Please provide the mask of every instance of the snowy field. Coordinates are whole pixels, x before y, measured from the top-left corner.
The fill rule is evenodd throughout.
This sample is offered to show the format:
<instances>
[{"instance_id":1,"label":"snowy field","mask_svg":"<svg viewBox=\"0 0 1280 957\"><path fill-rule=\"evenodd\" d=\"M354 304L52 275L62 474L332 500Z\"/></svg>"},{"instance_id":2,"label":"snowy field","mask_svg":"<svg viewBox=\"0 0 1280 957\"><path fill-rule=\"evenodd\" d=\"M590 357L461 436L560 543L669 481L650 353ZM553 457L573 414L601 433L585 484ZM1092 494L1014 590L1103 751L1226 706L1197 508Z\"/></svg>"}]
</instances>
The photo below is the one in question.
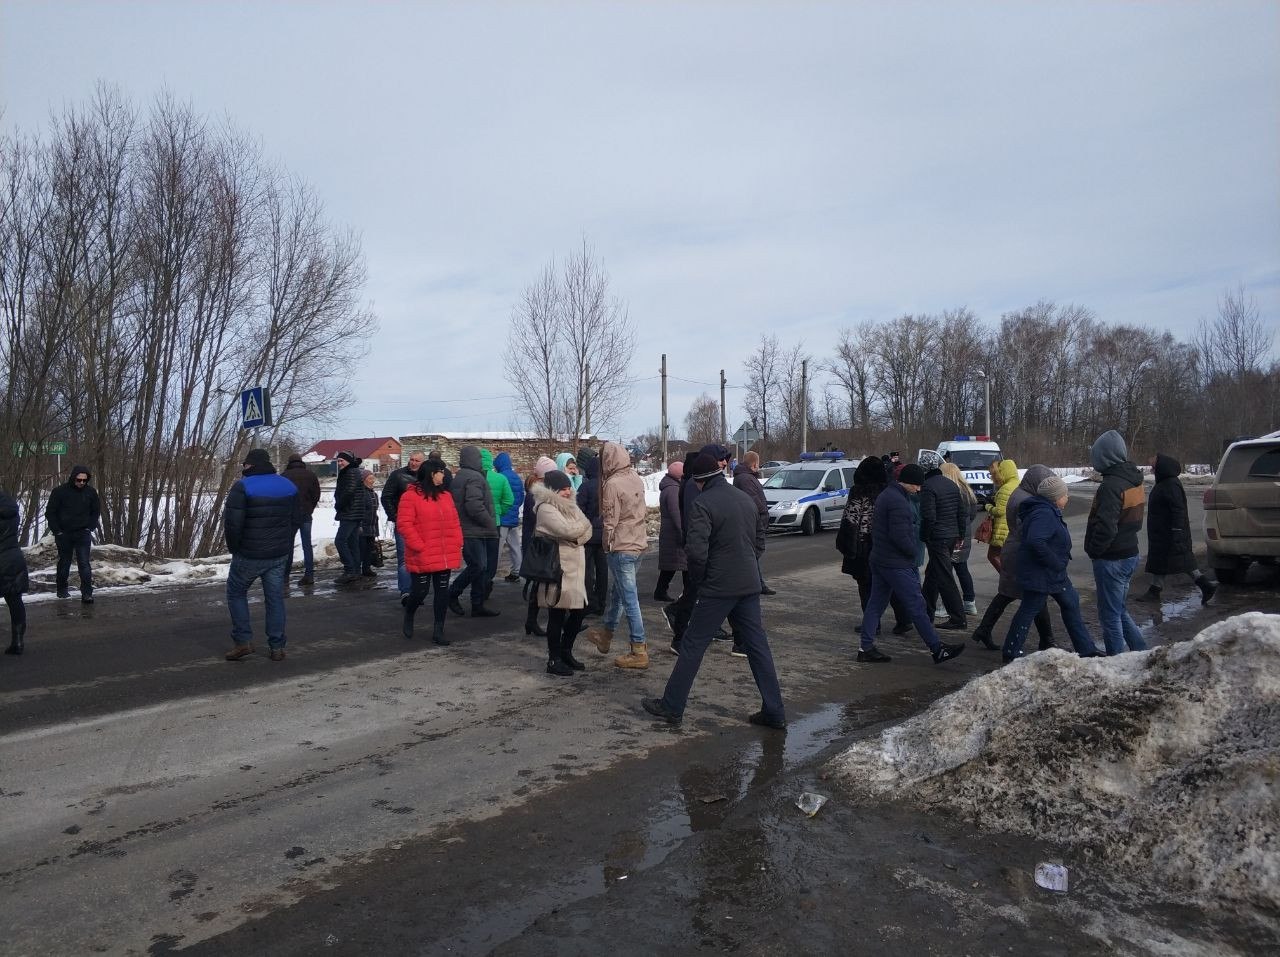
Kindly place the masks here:
<instances>
[{"instance_id":1,"label":"snowy field","mask_svg":"<svg viewBox=\"0 0 1280 957\"><path fill-rule=\"evenodd\" d=\"M898 798L941 814L956 815L986 830L1030 835L1075 849L1083 863L1099 857L1156 899L1202 903L1229 909L1241 904L1273 912L1280 895L1280 657L1280 616L1252 612L1212 625L1190 641L1110 658L1082 659L1060 649L1037 653L973 680L916 717L857 744L832 762L835 775L859 800Z\"/></svg>"}]
</instances>

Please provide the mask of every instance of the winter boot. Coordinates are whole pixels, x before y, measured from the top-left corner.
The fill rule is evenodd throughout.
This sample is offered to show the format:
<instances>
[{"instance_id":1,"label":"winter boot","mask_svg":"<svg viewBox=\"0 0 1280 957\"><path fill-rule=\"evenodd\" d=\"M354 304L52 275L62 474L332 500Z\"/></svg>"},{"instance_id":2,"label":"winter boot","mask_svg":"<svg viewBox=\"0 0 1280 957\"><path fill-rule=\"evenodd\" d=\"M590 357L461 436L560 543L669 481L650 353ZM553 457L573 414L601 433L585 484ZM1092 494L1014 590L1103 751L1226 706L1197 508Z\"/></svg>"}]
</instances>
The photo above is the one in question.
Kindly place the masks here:
<instances>
[{"instance_id":1,"label":"winter boot","mask_svg":"<svg viewBox=\"0 0 1280 957\"><path fill-rule=\"evenodd\" d=\"M972 640L980 644L987 650L998 650L998 646L993 643L990 631L980 626L971 636Z\"/></svg>"},{"instance_id":2,"label":"winter boot","mask_svg":"<svg viewBox=\"0 0 1280 957\"><path fill-rule=\"evenodd\" d=\"M649 665L649 660L647 648L647 644L643 642L631 642L629 652L618 657L614 662L615 666L626 669L647 669Z\"/></svg>"},{"instance_id":3,"label":"winter boot","mask_svg":"<svg viewBox=\"0 0 1280 957\"><path fill-rule=\"evenodd\" d=\"M1139 600L1152 602L1158 604L1161 599L1162 589L1154 585L1150 585L1146 592L1139 596Z\"/></svg>"},{"instance_id":4,"label":"winter boot","mask_svg":"<svg viewBox=\"0 0 1280 957\"><path fill-rule=\"evenodd\" d=\"M433 623L432 640L436 645L446 646L452 643L444 637L444 620L438 620Z\"/></svg>"},{"instance_id":5,"label":"winter boot","mask_svg":"<svg viewBox=\"0 0 1280 957\"><path fill-rule=\"evenodd\" d=\"M576 633L572 635L566 635L561 642L560 655L561 659L575 671L581 671L585 670L585 664L580 660L573 656L572 652L574 643L577 637Z\"/></svg>"},{"instance_id":6,"label":"winter boot","mask_svg":"<svg viewBox=\"0 0 1280 957\"><path fill-rule=\"evenodd\" d=\"M1217 589L1217 584L1209 579L1207 576L1202 576L1197 580L1197 584L1201 592L1202 596L1201 602L1202 606L1207 605L1214 595Z\"/></svg>"},{"instance_id":7,"label":"winter boot","mask_svg":"<svg viewBox=\"0 0 1280 957\"><path fill-rule=\"evenodd\" d=\"M599 653L603 655L609 652L613 635L612 630L601 627L594 627L587 630L584 635L585 639L594 645Z\"/></svg>"},{"instance_id":8,"label":"winter boot","mask_svg":"<svg viewBox=\"0 0 1280 957\"><path fill-rule=\"evenodd\" d=\"M538 637L546 637L546 630L539 626L537 618L538 611L536 607L531 608L524 624L525 634Z\"/></svg>"},{"instance_id":9,"label":"winter boot","mask_svg":"<svg viewBox=\"0 0 1280 957\"><path fill-rule=\"evenodd\" d=\"M412 640L414 631L414 620L417 606L410 603L404 606L402 630L403 635L406 640Z\"/></svg>"},{"instance_id":10,"label":"winter boot","mask_svg":"<svg viewBox=\"0 0 1280 957\"><path fill-rule=\"evenodd\" d=\"M1037 651L1043 651L1057 647L1052 633L1040 636Z\"/></svg>"},{"instance_id":11,"label":"winter boot","mask_svg":"<svg viewBox=\"0 0 1280 957\"><path fill-rule=\"evenodd\" d=\"M26 623L12 625L12 634L11 643L4 654L15 655L22 655L24 648L24 639L26 627Z\"/></svg>"}]
</instances>

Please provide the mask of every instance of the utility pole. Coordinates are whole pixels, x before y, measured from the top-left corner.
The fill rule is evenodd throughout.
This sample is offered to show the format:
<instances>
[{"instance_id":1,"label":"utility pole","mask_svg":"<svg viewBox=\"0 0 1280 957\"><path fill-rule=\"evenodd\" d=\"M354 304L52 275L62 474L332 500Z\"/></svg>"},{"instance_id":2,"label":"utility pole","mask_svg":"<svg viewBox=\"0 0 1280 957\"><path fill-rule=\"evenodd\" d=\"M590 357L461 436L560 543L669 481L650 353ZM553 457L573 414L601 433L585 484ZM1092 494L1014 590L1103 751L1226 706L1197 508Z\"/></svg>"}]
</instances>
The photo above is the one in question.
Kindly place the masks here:
<instances>
[{"instance_id":1,"label":"utility pole","mask_svg":"<svg viewBox=\"0 0 1280 957\"><path fill-rule=\"evenodd\" d=\"M725 442L727 437L725 393L726 387L726 380L723 368L720 372L720 429L721 443Z\"/></svg>"},{"instance_id":2,"label":"utility pole","mask_svg":"<svg viewBox=\"0 0 1280 957\"><path fill-rule=\"evenodd\" d=\"M585 429L586 434L590 437L591 431L591 389L592 385L591 380L589 362L584 365L584 379ZM577 446L577 437L575 437L575 454Z\"/></svg>"},{"instance_id":3,"label":"utility pole","mask_svg":"<svg viewBox=\"0 0 1280 957\"><path fill-rule=\"evenodd\" d=\"M802 360L802 368L800 398L801 404L801 454L807 451L807 439L808 425L807 408L808 404L807 399L808 378L807 373L808 360Z\"/></svg>"},{"instance_id":4,"label":"utility pole","mask_svg":"<svg viewBox=\"0 0 1280 957\"><path fill-rule=\"evenodd\" d=\"M660 433L662 463L665 469L667 463L668 449L667 384L667 354L661 354L661 424Z\"/></svg>"}]
</instances>

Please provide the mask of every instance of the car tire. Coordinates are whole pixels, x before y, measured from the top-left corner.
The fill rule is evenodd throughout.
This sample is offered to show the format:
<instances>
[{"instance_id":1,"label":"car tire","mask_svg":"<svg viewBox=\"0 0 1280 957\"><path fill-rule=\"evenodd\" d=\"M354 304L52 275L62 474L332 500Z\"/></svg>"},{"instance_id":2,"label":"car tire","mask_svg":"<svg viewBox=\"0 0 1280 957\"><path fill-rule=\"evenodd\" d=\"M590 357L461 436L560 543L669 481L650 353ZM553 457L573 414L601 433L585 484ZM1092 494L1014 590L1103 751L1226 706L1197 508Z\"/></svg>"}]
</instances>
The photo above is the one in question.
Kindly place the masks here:
<instances>
[{"instance_id":1,"label":"car tire","mask_svg":"<svg viewBox=\"0 0 1280 957\"><path fill-rule=\"evenodd\" d=\"M809 508L804 514L801 524L801 534L807 536L812 536L817 532L820 524L818 514L816 508Z\"/></svg>"},{"instance_id":2,"label":"car tire","mask_svg":"<svg viewBox=\"0 0 1280 957\"><path fill-rule=\"evenodd\" d=\"M1249 565L1248 560L1242 560L1227 566L1213 568L1217 582L1231 585L1238 585L1244 582Z\"/></svg>"}]
</instances>

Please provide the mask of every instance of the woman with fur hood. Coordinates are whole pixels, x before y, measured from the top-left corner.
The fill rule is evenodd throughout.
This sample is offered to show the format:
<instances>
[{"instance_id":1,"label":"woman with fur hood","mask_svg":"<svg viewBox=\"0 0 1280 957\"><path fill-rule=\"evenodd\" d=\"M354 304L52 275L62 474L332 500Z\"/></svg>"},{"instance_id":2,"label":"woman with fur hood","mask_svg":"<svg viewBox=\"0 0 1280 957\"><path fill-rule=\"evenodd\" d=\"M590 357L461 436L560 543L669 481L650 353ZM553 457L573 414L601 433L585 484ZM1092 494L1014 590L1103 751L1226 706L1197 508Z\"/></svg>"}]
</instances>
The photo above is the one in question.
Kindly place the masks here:
<instances>
[{"instance_id":1,"label":"woman with fur hood","mask_svg":"<svg viewBox=\"0 0 1280 957\"><path fill-rule=\"evenodd\" d=\"M536 590L538 605L548 609L547 637L548 655L546 670L549 675L568 676L586 666L572 655L573 644L581 628L587 603L584 546L592 536L592 525L576 504L571 480L564 472L554 470L546 473L541 484L534 487L535 511L535 534L557 541L562 578L559 584L540 584Z\"/></svg>"}]
</instances>

